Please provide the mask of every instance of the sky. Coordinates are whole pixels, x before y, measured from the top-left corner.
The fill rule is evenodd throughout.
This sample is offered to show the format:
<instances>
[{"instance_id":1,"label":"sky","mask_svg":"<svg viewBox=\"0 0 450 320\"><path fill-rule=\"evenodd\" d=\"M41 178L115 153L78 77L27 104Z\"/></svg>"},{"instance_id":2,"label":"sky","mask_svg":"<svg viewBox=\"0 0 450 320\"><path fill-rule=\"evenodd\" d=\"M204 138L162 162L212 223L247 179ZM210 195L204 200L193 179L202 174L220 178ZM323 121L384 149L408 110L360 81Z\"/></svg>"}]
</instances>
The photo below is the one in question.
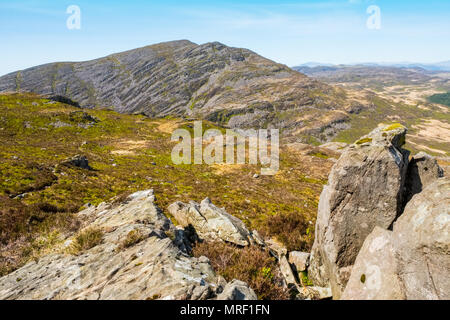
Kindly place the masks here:
<instances>
[{"instance_id":1,"label":"sky","mask_svg":"<svg viewBox=\"0 0 450 320\"><path fill-rule=\"evenodd\" d=\"M199 44L216 41L235 47L247 48L269 59L291 66L313 61L317 62L339 64L366 62L419 62L428 63L450 60L450 0L309 0L305 1L297 0L208 0L168 0L164 1L140 0L117 1L113 0L53 0L0 0L0 36L2 40L0 50L0 75L41 64L59 61L84 61L135 48L166 41L187 39ZM76 21L66 9L75 4L80 10L80 28L69 29L66 23ZM368 12L368 8L380 10Z\"/></svg>"}]
</instances>

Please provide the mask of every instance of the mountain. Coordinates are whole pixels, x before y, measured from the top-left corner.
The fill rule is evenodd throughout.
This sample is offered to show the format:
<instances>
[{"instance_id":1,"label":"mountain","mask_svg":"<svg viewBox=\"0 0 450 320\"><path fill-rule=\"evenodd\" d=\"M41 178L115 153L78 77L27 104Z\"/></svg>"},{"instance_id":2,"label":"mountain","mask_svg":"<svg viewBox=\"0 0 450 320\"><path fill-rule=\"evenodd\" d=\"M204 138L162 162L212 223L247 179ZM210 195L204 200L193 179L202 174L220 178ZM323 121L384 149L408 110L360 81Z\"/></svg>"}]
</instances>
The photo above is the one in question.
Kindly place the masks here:
<instances>
[{"instance_id":1,"label":"mountain","mask_svg":"<svg viewBox=\"0 0 450 320\"><path fill-rule=\"evenodd\" d=\"M364 83L368 85L377 83L385 86L401 84L414 84L427 82L436 77L434 74L429 72L424 69L418 67L412 68L401 68L389 66L350 65L339 65L335 66L323 66L309 67L305 66L295 67L293 69L321 81L329 83Z\"/></svg>"},{"instance_id":2,"label":"mountain","mask_svg":"<svg viewBox=\"0 0 450 320\"><path fill-rule=\"evenodd\" d=\"M375 62L357 63L342 65L338 66L355 66L378 67L406 68L416 68L423 69L429 71L450 71L450 61L442 61L444 62L430 63L404 62ZM324 63L316 62L310 62L301 64L292 68L296 70L305 67L313 68L318 67L333 67L339 65L333 64Z\"/></svg>"},{"instance_id":3,"label":"mountain","mask_svg":"<svg viewBox=\"0 0 450 320\"><path fill-rule=\"evenodd\" d=\"M345 118L345 108L351 106L351 101L347 99L343 90L314 80L285 66L266 59L247 49L232 48L217 42L198 45L186 40L181 40L153 45L85 62L61 62L39 66L9 74L0 78L0 92L22 91L67 98L84 108L96 108L106 107L122 113L141 113L154 117L172 115L207 119L231 127L266 127L271 125L285 130L287 134L305 134L309 129L320 130Z\"/></svg>"},{"instance_id":4,"label":"mountain","mask_svg":"<svg viewBox=\"0 0 450 320\"><path fill-rule=\"evenodd\" d=\"M334 65L332 64L323 63L317 62L309 62L302 64L297 67L308 67L312 68L320 66L330 66L330 67Z\"/></svg>"},{"instance_id":5,"label":"mountain","mask_svg":"<svg viewBox=\"0 0 450 320\"><path fill-rule=\"evenodd\" d=\"M384 63L378 65L382 66L388 66L400 68L420 68L424 69L428 71L450 71L450 61L443 61L445 62L431 63L416 63L412 62L412 63L408 62L400 63Z\"/></svg>"},{"instance_id":6,"label":"mountain","mask_svg":"<svg viewBox=\"0 0 450 320\"><path fill-rule=\"evenodd\" d=\"M427 107L428 111L417 106L414 95L439 93L438 87L445 88L450 80L425 74L420 72L395 68L354 66L315 67L323 77L303 69L310 77L290 68L267 59L247 49L229 47L217 42L198 45L186 40L180 40L152 45L85 62L59 62L35 67L0 77L0 92L31 92L47 96L56 100L91 109L108 109L127 114L143 114L150 117L164 117L168 115L190 119L202 119L211 121L223 127L236 128L279 128L282 138L290 142L304 142L318 145L331 141L351 143L374 128L380 121L397 121L401 118L403 124L410 127L418 122L446 119L449 115L437 107ZM426 83L411 95L408 87L397 95L391 94L395 88L386 93L379 90L387 87L405 83L409 84ZM448 148L439 140L432 148L445 153ZM434 90L428 90L431 84Z\"/></svg>"}]
</instances>

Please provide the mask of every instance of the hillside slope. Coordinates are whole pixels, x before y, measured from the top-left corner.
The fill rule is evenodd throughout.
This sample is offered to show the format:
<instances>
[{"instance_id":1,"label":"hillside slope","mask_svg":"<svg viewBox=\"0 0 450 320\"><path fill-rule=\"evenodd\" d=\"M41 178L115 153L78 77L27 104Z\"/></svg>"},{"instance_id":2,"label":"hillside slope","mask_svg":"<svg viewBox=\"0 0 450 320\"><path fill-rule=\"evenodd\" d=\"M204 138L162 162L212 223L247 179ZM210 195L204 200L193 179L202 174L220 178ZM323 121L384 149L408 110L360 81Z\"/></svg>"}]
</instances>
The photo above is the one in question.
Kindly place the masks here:
<instances>
[{"instance_id":1,"label":"hillside slope","mask_svg":"<svg viewBox=\"0 0 450 320\"><path fill-rule=\"evenodd\" d=\"M227 212L241 219L251 230L256 229L264 236L277 238L291 250L308 250L312 244L314 231L313 226L320 192L333 162L333 154L319 148L308 147L300 152L283 147L280 150L280 170L276 175L254 178L254 174L261 172L258 165L174 165L171 160L171 152L175 143L171 141L171 131L177 128L191 129L193 122L175 118L152 119L141 115L126 115L104 110L85 110L30 94L0 94L0 276L8 273L32 259L48 251L66 235L77 231L80 226L75 214L85 204L97 205L116 197L117 201L138 190L154 189L157 206L166 212L168 205L176 201L188 202L192 200L199 202L208 196L218 206L226 208ZM78 154L87 157L91 170L68 164L66 159ZM213 127L210 122L204 121L204 129Z\"/></svg>"}]
</instances>

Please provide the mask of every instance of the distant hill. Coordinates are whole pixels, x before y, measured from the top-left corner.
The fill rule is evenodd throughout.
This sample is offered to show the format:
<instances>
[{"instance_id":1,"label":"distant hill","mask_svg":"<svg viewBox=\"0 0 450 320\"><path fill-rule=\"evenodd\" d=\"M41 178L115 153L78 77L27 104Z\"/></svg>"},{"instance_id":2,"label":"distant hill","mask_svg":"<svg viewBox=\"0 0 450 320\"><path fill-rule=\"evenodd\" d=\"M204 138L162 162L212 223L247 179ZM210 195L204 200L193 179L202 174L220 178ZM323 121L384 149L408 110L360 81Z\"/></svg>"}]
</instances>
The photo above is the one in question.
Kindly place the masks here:
<instances>
[{"instance_id":1,"label":"distant hill","mask_svg":"<svg viewBox=\"0 0 450 320\"><path fill-rule=\"evenodd\" d=\"M442 61L444 62L430 63L419 63L409 62L389 63L385 63L381 62L377 63L376 62L358 63L353 64L341 65L339 66L357 66L378 67L382 67L405 68L416 68L423 69L429 71L450 71L450 61ZM301 64L297 66L293 67L293 69L299 69L303 67L311 67L309 68L328 66L326 67L338 66L338 65L326 63L314 62L309 62L307 63Z\"/></svg>"},{"instance_id":2,"label":"distant hill","mask_svg":"<svg viewBox=\"0 0 450 320\"><path fill-rule=\"evenodd\" d=\"M430 71L418 66L402 67L387 66L364 64L354 65L317 66L313 67L303 66L293 67L293 69L322 82L330 84L348 85L357 89L365 89L369 88L378 92L383 90L387 87L400 86L416 86L418 85L431 86L440 90L443 88L450 88L450 72L440 71Z\"/></svg>"}]
</instances>

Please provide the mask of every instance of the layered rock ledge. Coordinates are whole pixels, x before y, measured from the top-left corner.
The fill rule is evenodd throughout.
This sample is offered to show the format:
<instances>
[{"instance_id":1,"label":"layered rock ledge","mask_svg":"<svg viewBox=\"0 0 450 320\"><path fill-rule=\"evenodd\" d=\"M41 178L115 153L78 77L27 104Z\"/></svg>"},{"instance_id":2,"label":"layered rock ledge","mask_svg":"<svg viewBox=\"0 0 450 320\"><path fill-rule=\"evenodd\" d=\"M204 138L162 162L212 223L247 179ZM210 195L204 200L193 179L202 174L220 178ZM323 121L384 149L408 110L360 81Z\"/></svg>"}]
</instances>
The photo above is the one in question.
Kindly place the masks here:
<instances>
[{"instance_id":1,"label":"layered rock ledge","mask_svg":"<svg viewBox=\"0 0 450 320\"><path fill-rule=\"evenodd\" d=\"M244 282L225 284L216 277L207 257L193 258L185 252L185 240L181 231L176 229L172 223L163 214L154 203L155 198L151 189L133 194L121 205L102 204L97 207L90 207L79 213L85 222L82 232L88 230L101 230L103 235L100 243L94 247L76 254L68 254L67 250L75 239L71 238L66 241L67 247L30 263L10 274L0 278L0 299L93 299L119 299L134 300L157 299L216 299L218 294L223 299L256 299L254 292ZM140 235L128 240L133 233Z\"/></svg>"}]
</instances>

